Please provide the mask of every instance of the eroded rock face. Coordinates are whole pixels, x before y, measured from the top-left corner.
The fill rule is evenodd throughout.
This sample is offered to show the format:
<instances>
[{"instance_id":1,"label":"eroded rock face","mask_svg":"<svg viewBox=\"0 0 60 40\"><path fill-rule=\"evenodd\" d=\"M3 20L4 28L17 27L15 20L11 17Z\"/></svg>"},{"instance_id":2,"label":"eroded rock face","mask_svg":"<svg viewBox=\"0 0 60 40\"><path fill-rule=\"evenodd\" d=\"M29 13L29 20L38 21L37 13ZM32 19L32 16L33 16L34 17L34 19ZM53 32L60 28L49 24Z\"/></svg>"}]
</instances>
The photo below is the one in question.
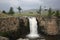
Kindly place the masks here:
<instances>
[{"instance_id":1,"label":"eroded rock face","mask_svg":"<svg viewBox=\"0 0 60 40\"><path fill-rule=\"evenodd\" d=\"M21 37L23 34L24 36L29 33L30 29L29 31L29 21L27 17L8 17L6 18L0 18L0 33L2 31L3 32L12 31L16 31L17 29L18 33L20 33ZM44 32L48 33L50 35L54 35L58 33L58 28L56 23L56 19L51 18L51 21L45 18L38 16L36 17L38 22L37 24L38 26L38 31L39 33Z\"/></svg>"},{"instance_id":2,"label":"eroded rock face","mask_svg":"<svg viewBox=\"0 0 60 40\"><path fill-rule=\"evenodd\" d=\"M45 33L49 35L54 35L58 34L59 30L58 26L57 25L57 20L56 22L57 18L55 17L49 18L51 19L41 17L37 17L39 28L39 33L43 32L43 35Z\"/></svg>"},{"instance_id":3,"label":"eroded rock face","mask_svg":"<svg viewBox=\"0 0 60 40\"><path fill-rule=\"evenodd\" d=\"M52 19L48 20L47 25L47 30L46 30L48 34L53 35L59 34L58 33L58 27L56 21L57 23L56 18L50 18Z\"/></svg>"},{"instance_id":4,"label":"eroded rock face","mask_svg":"<svg viewBox=\"0 0 60 40\"><path fill-rule=\"evenodd\" d=\"M38 16L37 18L38 26L38 30L39 34L45 34L46 25L45 24L46 21L45 20L43 17Z\"/></svg>"},{"instance_id":5,"label":"eroded rock face","mask_svg":"<svg viewBox=\"0 0 60 40\"><path fill-rule=\"evenodd\" d=\"M17 30L17 28L19 25L19 20L17 18L13 17L9 17L7 18L0 18L0 32L3 31L1 32L5 32L13 30Z\"/></svg>"},{"instance_id":6,"label":"eroded rock face","mask_svg":"<svg viewBox=\"0 0 60 40\"><path fill-rule=\"evenodd\" d=\"M29 22L28 18L24 17L9 17L5 18L0 18L0 32L4 32L2 33L7 32L7 34L6 35L2 34L3 36L8 37L9 37L9 39L13 38L11 39L14 40L21 37L25 37L25 34L26 36L29 32Z\"/></svg>"}]
</instances>

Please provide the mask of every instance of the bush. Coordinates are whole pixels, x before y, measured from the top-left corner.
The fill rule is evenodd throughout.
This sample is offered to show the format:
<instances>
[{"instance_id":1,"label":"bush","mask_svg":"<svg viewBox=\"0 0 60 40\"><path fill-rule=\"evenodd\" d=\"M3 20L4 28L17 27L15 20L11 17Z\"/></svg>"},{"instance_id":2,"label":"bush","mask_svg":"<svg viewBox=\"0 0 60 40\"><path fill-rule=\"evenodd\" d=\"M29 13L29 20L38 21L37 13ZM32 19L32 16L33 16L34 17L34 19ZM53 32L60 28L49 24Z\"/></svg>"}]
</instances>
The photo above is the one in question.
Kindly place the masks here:
<instances>
[{"instance_id":1,"label":"bush","mask_svg":"<svg viewBox=\"0 0 60 40\"><path fill-rule=\"evenodd\" d=\"M32 14L34 13L32 12L28 12Z\"/></svg>"},{"instance_id":2,"label":"bush","mask_svg":"<svg viewBox=\"0 0 60 40\"><path fill-rule=\"evenodd\" d=\"M7 36L7 32L0 32L0 36L8 37Z\"/></svg>"},{"instance_id":3,"label":"bush","mask_svg":"<svg viewBox=\"0 0 60 40\"><path fill-rule=\"evenodd\" d=\"M2 13L6 14L6 12L7 11L3 10Z\"/></svg>"}]
</instances>

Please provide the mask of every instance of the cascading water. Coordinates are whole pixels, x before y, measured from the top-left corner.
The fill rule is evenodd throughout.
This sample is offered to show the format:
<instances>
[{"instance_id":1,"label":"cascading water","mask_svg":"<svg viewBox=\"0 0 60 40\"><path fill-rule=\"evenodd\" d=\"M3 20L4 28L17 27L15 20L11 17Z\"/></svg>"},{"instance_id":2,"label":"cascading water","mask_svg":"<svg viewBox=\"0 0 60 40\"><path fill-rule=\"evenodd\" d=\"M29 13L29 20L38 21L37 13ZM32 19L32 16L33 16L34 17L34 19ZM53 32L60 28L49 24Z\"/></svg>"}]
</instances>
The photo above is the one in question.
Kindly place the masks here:
<instances>
[{"instance_id":1,"label":"cascading water","mask_svg":"<svg viewBox=\"0 0 60 40\"><path fill-rule=\"evenodd\" d=\"M37 31L37 21L35 17L29 17L28 20L29 18L30 30L30 34L27 35L28 38L38 38L39 36L38 32Z\"/></svg>"}]
</instances>

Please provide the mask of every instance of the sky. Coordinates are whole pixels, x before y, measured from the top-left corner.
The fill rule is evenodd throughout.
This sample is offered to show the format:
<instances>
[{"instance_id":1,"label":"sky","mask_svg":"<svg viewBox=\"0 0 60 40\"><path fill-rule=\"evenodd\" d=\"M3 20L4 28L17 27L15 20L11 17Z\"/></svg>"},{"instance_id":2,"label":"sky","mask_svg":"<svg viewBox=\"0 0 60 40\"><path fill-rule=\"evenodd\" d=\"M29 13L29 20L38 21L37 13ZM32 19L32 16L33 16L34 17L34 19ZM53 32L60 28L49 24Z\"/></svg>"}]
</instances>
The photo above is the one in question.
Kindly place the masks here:
<instances>
[{"instance_id":1,"label":"sky","mask_svg":"<svg viewBox=\"0 0 60 40\"><path fill-rule=\"evenodd\" d=\"M17 7L20 6L23 10L36 9L38 9L41 5L43 9L44 8L51 8L56 9L60 9L60 5L58 4L60 4L60 0L0 0L0 10L4 10L8 11L10 7L13 7L15 11L17 11Z\"/></svg>"}]
</instances>

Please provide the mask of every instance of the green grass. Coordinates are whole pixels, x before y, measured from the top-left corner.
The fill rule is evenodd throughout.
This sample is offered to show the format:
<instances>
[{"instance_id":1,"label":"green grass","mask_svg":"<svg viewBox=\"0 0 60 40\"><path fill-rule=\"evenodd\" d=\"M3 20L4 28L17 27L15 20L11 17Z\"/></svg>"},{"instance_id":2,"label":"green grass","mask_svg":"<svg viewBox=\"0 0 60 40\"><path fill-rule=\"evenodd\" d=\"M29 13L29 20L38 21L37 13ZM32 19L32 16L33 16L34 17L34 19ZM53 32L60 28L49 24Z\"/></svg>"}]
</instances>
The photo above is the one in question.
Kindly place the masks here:
<instances>
[{"instance_id":1,"label":"green grass","mask_svg":"<svg viewBox=\"0 0 60 40\"><path fill-rule=\"evenodd\" d=\"M40 15L35 13L35 14L28 13L22 14L24 13L19 14L15 13L17 14L14 14L14 16L37 16Z\"/></svg>"},{"instance_id":2,"label":"green grass","mask_svg":"<svg viewBox=\"0 0 60 40\"><path fill-rule=\"evenodd\" d=\"M32 13L28 12L28 13L23 12L25 13L15 13L14 15L10 15L2 13L0 14L0 18L3 17L9 17L13 16L14 17L25 16L40 16L40 14L36 13L37 12ZM47 12L44 11L41 13L41 16L47 16L48 12L46 11Z\"/></svg>"},{"instance_id":3,"label":"green grass","mask_svg":"<svg viewBox=\"0 0 60 40\"><path fill-rule=\"evenodd\" d=\"M13 15L12 15L1 13L0 16L0 18L5 17L13 17L11 16L15 17L24 16L38 16L40 14L34 13L16 13Z\"/></svg>"}]
</instances>

